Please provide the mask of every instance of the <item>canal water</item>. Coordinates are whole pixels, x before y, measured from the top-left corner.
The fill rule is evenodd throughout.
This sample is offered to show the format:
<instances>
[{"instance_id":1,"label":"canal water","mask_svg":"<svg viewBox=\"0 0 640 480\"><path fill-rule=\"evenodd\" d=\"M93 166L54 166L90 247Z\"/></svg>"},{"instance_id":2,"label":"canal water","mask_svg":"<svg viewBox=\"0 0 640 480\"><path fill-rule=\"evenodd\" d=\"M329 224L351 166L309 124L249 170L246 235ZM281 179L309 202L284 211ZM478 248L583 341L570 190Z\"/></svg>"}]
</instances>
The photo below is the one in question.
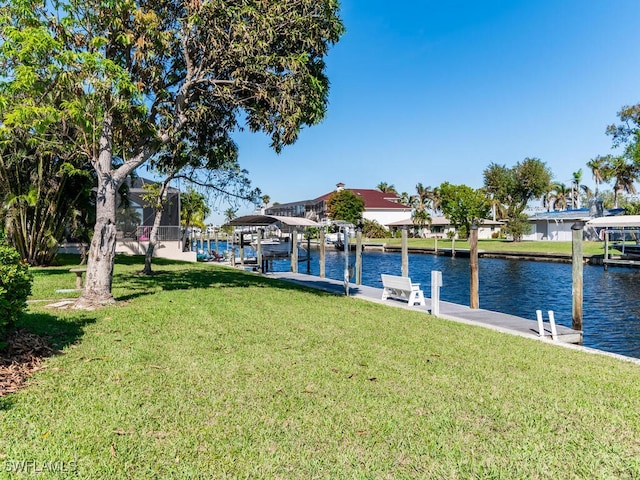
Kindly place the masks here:
<instances>
[{"instance_id":1,"label":"canal water","mask_svg":"<svg viewBox=\"0 0 640 480\"><path fill-rule=\"evenodd\" d=\"M537 309L544 311L544 319L548 321L547 310L554 310L556 323L571 327L572 293L572 279L571 264L514 260L479 258L479 294L480 308L511 314L535 321ZM606 270L601 266L584 265L583 321L584 345L602 350L640 358L640 269L615 267ZM419 282L426 296L430 296L430 279L432 270L440 270L442 274L441 300L469 306L470 290L469 258L455 258L425 254L409 254L409 276L413 282ZM401 275L401 254L372 251L364 251L362 256L363 270L362 281L364 285L382 288L380 273ZM344 253L328 248L325 267L327 278L342 280L344 269ZM299 263L299 272L319 276L319 252L312 248L309 262L303 261ZM273 266L274 271L289 271L289 261L276 261ZM355 254L349 259L352 266L355 262Z\"/></svg>"}]
</instances>

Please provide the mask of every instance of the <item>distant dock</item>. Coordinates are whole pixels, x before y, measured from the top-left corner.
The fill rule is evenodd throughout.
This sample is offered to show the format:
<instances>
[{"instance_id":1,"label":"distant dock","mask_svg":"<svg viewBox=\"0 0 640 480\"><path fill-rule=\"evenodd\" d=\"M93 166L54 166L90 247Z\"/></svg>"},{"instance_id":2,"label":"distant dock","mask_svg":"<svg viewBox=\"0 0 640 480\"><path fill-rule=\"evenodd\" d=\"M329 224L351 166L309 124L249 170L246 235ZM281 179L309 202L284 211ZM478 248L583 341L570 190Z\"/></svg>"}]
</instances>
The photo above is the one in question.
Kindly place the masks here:
<instances>
[{"instance_id":1,"label":"distant dock","mask_svg":"<svg viewBox=\"0 0 640 480\"><path fill-rule=\"evenodd\" d=\"M461 305L440 301L440 318L476 325L507 333L530 338L540 339L541 337L537 321L527 319L513 315L481 309L474 309ZM336 294L344 294L344 285L341 281L298 273L282 272L269 273L268 276ZM414 311L431 312L431 298L425 298L426 306L410 306L405 302L390 300L382 300L382 288L378 288L361 285L350 284L350 296L390 306L398 307ZM557 343L582 344L582 332L557 324ZM544 336L551 339L551 329L549 323L544 323Z\"/></svg>"}]
</instances>

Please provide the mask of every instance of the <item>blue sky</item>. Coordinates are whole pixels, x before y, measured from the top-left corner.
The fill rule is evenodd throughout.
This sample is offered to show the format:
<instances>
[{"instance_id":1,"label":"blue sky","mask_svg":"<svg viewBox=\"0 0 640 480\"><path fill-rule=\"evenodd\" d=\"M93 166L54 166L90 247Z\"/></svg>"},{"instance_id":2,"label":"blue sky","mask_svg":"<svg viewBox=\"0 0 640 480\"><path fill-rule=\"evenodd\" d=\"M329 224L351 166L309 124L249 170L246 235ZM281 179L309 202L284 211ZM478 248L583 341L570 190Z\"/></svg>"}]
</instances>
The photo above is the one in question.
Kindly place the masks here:
<instances>
[{"instance_id":1,"label":"blue sky","mask_svg":"<svg viewBox=\"0 0 640 480\"><path fill-rule=\"evenodd\" d=\"M621 106L640 103L640 0L457 0L419 1L341 0L341 14L347 32L329 53L326 65L331 87L327 116L321 124L303 130L298 141L278 155L269 148L269 139L261 134L237 133L241 166L249 171L252 182L273 200L281 203L314 198L334 189L336 183L343 182L349 188L374 188L383 181L394 185L399 192L414 193L416 184L436 186L445 181L480 188L483 170L492 162L511 166L527 157L538 157L550 167L557 181L569 183L573 172L583 168L583 183L593 183L585 162L598 155L611 153L611 142L604 132L607 125L615 123ZM219 224L224 217L218 211L209 218ZM252 206L241 206L237 214L250 213ZM229 206L218 202L214 207L221 212Z\"/></svg>"}]
</instances>

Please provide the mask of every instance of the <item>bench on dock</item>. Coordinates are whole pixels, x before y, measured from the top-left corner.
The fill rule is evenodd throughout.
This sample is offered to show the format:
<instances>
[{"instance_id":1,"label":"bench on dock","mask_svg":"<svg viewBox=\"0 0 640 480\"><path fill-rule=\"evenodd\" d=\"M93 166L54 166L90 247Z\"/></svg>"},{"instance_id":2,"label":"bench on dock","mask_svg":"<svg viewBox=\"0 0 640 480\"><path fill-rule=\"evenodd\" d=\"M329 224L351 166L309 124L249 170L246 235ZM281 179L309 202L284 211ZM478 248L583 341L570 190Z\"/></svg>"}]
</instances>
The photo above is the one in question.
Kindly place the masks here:
<instances>
[{"instance_id":1,"label":"bench on dock","mask_svg":"<svg viewBox=\"0 0 640 480\"><path fill-rule=\"evenodd\" d=\"M416 303L419 305L424 306L425 302L423 291L419 288L420 284L412 283L409 277L396 276L385 274L381 274L383 286L382 300L386 300L388 298L392 298L409 301L408 302L411 307Z\"/></svg>"}]
</instances>

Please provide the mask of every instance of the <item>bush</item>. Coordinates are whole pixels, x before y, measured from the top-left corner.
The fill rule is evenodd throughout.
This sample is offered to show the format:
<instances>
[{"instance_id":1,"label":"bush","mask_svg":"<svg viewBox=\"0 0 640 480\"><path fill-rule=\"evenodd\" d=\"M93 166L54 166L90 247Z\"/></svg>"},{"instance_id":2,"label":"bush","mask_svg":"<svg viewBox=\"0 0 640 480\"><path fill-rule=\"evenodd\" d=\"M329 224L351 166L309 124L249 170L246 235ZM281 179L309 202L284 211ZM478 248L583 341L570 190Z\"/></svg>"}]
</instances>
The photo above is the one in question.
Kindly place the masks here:
<instances>
[{"instance_id":1,"label":"bush","mask_svg":"<svg viewBox=\"0 0 640 480\"><path fill-rule=\"evenodd\" d=\"M384 228L381 224L373 220L363 219L363 226L362 230L363 234L366 238L386 238L390 236L390 232Z\"/></svg>"},{"instance_id":2,"label":"bush","mask_svg":"<svg viewBox=\"0 0 640 480\"><path fill-rule=\"evenodd\" d=\"M505 228L505 232L507 235L511 235L516 242L521 241L524 235L530 233L532 226L528 221L528 216L524 214L520 214L509 219Z\"/></svg>"},{"instance_id":3,"label":"bush","mask_svg":"<svg viewBox=\"0 0 640 480\"><path fill-rule=\"evenodd\" d=\"M0 244L0 340L4 338L4 334L7 328L13 326L17 318L26 307L26 301L31 292L33 278L28 268L27 264L22 262L18 253L15 249L5 244Z\"/></svg>"}]
</instances>

